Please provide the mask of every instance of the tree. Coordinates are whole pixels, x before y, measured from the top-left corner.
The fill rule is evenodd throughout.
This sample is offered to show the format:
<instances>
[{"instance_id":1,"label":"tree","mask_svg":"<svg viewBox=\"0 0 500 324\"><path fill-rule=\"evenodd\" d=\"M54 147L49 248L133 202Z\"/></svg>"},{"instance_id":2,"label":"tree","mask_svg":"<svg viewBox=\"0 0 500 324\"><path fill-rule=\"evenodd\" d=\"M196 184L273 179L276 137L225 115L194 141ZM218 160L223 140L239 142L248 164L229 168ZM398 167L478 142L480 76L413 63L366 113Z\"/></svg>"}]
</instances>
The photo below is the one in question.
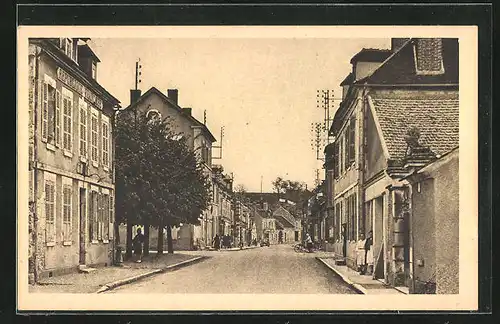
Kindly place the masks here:
<instances>
[{"instance_id":1,"label":"tree","mask_svg":"<svg viewBox=\"0 0 500 324\"><path fill-rule=\"evenodd\" d=\"M163 119L155 118L148 119L144 113L133 111L121 113L117 119L116 128L117 137L116 142L116 187L117 221L127 224L127 255L131 249L129 230L133 224L144 224L146 240L144 250L149 250L149 226L158 227L158 254L163 254L163 229L167 227L167 236L168 252L173 253L171 228L180 223L195 224L199 222L198 217L208 206L210 198L210 189L207 176L203 172L202 166L198 161L195 154L187 145L188 138L179 136L173 131L168 118Z\"/></svg>"},{"instance_id":2,"label":"tree","mask_svg":"<svg viewBox=\"0 0 500 324\"><path fill-rule=\"evenodd\" d=\"M289 180L284 179L278 176L272 183L273 187L277 194L278 198L282 198L286 199L295 203L295 205L286 207L289 211L295 214L300 214L300 207L304 201L309 197L309 192L307 191L307 187L304 182Z\"/></svg>"}]
</instances>

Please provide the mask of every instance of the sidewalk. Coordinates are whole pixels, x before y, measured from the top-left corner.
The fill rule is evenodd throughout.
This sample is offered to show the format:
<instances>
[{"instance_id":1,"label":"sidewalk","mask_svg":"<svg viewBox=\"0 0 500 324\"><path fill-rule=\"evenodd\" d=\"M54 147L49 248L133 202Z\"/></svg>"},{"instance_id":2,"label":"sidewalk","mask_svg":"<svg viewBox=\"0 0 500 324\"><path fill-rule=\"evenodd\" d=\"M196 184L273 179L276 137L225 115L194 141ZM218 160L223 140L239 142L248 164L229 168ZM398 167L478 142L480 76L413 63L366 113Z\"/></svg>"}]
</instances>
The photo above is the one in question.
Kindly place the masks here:
<instances>
[{"instance_id":1,"label":"sidewalk","mask_svg":"<svg viewBox=\"0 0 500 324\"><path fill-rule=\"evenodd\" d=\"M402 295L407 294L404 290L404 288L395 288L385 284L382 282L372 278L371 276L365 275L361 275L357 272L345 266L335 265L335 258L331 257L317 257L318 260L331 270L338 275L348 284L358 291L363 294L372 294L376 295L381 294Z\"/></svg>"},{"instance_id":2,"label":"sidewalk","mask_svg":"<svg viewBox=\"0 0 500 324\"><path fill-rule=\"evenodd\" d=\"M178 253L164 255L157 259L156 254L151 254L147 257L141 263L137 263L128 261L124 262L122 266L115 266L98 268L90 273L74 273L43 279L36 285L29 285L29 293L94 293L111 289L124 284L139 280L148 276L175 268L187 265L202 259L201 256Z\"/></svg>"}]
</instances>

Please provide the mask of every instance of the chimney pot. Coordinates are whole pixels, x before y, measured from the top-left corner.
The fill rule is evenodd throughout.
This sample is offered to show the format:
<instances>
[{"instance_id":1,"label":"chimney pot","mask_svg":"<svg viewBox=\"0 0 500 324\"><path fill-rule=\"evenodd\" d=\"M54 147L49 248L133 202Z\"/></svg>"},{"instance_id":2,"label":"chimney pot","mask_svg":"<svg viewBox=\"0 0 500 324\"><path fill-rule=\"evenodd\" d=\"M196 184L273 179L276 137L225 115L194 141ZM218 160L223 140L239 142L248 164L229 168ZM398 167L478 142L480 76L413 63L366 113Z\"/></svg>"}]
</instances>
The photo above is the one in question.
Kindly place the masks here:
<instances>
[{"instance_id":1,"label":"chimney pot","mask_svg":"<svg viewBox=\"0 0 500 324\"><path fill-rule=\"evenodd\" d=\"M136 102L141 96L141 90L137 89L134 89L130 90L130 104L132 104Z\"/></svg>"},{"instance_id":2,"label":"chimney pot","mask_svg":"<svg viewBox=\"0 0 500 324\"><path fill-rule=\"evenodd\" d=\"M168 89L167 92L167 97L171 99L177 106L178 104L178 89Z\"/></svg>"},{"instance_id":3,"label":"chimney pot","mask_svg":"<svg viewBox=\"0 0 500 324\"><path fill-rule=\"evenodd\" d=\"M183 108L183 112L187 115L191 116L192 114L192 108L190 107L185 107L187 108Z\"/></svg>"},{"instance_id":4,"label":"chimney pot","mask_svg":"<svg viewBox=\"0 0 500 324\"><path fill-rule=\"evenodd\" d=\"M392 38L391 41L391 51L394 52L397 50L411 38Z\"/></svg>"}]
</instances>

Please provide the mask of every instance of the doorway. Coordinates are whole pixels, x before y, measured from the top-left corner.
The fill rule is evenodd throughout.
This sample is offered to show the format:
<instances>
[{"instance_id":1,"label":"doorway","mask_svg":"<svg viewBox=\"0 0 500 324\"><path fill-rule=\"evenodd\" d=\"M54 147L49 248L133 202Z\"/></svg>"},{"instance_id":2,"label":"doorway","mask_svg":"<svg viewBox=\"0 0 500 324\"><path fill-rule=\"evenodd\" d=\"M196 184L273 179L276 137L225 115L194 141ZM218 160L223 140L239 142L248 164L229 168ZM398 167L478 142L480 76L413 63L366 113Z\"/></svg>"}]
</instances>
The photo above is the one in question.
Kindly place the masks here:
<instances>
[{"instance_id":1,"label":"doorway","mask_svg":"<svg viewBox=\"0 0 500 324\"><path fill-rule=\"evenodd\" d=\"M85 249L85 245L86 221L85 223L86 217L87 204L86 197L86 188L80 188L79 195L80 199L79 218L80 222L79 241L79 265L85 265L86 261L85 256L86 252Z\"/></svg>"}]
</instances>

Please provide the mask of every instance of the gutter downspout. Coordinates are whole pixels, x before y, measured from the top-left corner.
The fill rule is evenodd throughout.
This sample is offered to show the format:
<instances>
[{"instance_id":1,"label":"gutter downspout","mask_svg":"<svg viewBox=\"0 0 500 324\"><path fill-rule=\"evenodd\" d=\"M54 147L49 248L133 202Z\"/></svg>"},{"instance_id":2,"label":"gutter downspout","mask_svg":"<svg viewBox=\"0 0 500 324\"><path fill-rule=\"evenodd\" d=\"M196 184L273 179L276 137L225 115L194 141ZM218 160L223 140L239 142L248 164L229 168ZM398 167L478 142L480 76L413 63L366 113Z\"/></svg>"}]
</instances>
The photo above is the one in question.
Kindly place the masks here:
<instances>
[{"instance_id":1,"label":"gutter downspout","mask_svg":"<svg viewBox=\"0 0 500 324\"><path fill-rule=\"evenodd\" d=\"M33 223L33 229L35 234L34 247L34 254L33 258L34 266L34 280L36 284L39 278L38 263L37 253L38 251L38 213L37 215L38 208L37 204L38 182L37 159L38 155L37 134L37 128L38 122L37 118L38 104L38 99L39 95L38 92L39 88L38 84L39 80L39 58L40 54L37 46L35 46L35 50L34 63L35 67L34 76L34 86L33 119L34 127L33 136L33 155L32 159L33 176L33 195L34 193L33 202L34 206Z\"/></svg>"}]
</instances>

